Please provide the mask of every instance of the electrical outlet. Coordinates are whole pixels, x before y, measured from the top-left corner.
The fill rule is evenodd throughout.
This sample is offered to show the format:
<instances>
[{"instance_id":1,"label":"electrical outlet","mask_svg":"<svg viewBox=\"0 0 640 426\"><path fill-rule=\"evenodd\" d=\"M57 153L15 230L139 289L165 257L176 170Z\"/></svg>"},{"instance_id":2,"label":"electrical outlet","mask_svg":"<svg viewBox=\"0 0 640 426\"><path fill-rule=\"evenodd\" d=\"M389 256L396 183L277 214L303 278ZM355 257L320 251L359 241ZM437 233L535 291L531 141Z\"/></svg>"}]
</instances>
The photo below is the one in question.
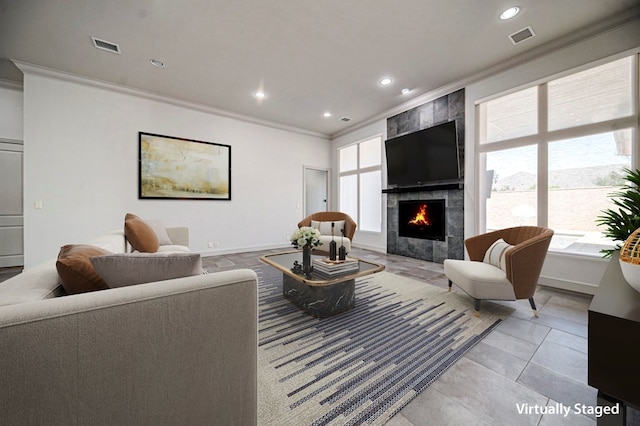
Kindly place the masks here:
<instances>
[{"instance_id":1,"label":"electrical outlet","mask_svg":"<svg viewBox=\"0 0 640 426\"><path fill-rule=\"evenodd\" d=\"M219 242L214 242L213 244L214 248L218 248L219 246Z\"/></svg>"}]
</instances>

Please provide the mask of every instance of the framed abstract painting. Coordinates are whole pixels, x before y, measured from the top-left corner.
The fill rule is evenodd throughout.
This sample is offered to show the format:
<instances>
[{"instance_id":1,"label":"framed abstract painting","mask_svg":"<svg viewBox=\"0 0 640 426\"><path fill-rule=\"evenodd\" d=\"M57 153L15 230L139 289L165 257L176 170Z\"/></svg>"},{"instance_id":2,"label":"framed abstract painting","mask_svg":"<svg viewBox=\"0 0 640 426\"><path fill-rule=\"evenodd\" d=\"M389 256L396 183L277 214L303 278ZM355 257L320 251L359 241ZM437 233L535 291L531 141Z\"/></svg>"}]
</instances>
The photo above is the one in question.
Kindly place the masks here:
<instances>
[{"instance_id":1,"label":"framed abstract painting","mask_svg":"<svg viewBox=\"0 0 640 426\"><path fill-rule=\"evenodd\" d=\"M180 199L203 200L231 200L231 146L227 145L167 136L143 132L139 132L139 199Z\"/></svg>"}]
</instances>

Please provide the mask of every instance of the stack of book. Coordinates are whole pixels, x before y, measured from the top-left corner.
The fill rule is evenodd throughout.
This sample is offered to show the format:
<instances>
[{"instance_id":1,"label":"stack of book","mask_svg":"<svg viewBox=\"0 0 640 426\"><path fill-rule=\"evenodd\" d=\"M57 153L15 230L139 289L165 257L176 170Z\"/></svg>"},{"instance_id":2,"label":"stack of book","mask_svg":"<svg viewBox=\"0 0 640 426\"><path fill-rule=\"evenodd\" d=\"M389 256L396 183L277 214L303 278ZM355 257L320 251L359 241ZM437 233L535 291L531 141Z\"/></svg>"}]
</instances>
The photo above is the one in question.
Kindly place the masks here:
<instances>
[{"instance_id":1,"label":"stack of book","mask_svg":"<svg viewBox=\"0 0 640 426\"><path fill-rule=\"evenodd\" d=\"M328 258L323 258L321 259L314 259L313 264L313 270L314 274L324 278L329 278L357 271L359 265L357 260L355 259L348 258L344 260L331 260Z\"/></svg>"}]
</instances>

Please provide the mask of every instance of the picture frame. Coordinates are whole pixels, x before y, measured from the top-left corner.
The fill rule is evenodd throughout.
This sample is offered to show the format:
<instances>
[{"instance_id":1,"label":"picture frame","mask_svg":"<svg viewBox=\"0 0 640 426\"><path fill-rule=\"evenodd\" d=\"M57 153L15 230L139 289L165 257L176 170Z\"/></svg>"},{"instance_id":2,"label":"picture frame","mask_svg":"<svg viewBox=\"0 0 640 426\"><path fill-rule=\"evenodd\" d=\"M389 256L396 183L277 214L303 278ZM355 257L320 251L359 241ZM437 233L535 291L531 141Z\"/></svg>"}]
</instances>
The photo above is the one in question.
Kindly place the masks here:
<instances>
[{"instance_id":1,"label":"picture frame","mask_svg":"<svg viewBox=\"0 0 640 426\"><path fill-rule=\"evenodd\" d=\"M177 199L200 200L231 200L231 146L227 145L143 132L139 132L139 199Z\"/></svg>"}]
</instances>

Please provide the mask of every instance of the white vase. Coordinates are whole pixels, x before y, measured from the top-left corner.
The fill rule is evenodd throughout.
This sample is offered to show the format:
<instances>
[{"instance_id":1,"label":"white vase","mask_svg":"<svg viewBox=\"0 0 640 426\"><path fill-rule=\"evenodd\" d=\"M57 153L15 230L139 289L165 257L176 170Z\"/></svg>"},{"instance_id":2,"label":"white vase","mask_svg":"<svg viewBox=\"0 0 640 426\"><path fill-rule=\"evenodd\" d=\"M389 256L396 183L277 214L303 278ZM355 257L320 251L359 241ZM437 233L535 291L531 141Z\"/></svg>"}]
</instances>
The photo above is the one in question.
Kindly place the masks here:
<instances>
[{"instance_id":1,"label":"white vase","mask_svg":"<svg viewBox=\"0 0 640 426\"><path fill-rule=\"evenodd\" d=\"M640 265L626 262L620 259L619 261L623 276L628 283L632 287L637 291L640 292Z\"/></svg>"}]
</instances>

